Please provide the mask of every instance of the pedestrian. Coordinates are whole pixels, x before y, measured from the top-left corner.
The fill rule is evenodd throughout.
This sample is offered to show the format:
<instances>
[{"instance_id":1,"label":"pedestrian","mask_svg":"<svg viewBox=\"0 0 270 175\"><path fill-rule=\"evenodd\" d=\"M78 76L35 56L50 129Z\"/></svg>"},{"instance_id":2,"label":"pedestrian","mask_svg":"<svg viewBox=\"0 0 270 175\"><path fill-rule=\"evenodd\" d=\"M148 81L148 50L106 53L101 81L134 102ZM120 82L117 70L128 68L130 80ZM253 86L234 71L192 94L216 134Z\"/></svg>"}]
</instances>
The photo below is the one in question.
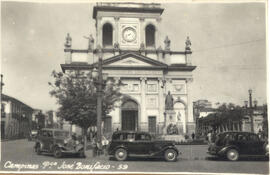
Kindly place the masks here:
<instances>
[{"instance_id":1,"label":"pedestrian","mask_svg":"<svg viewBox=\"0 0 270 175\"><path fill-rule=\"evenodd\" d=\"M192 136L192 140L194 140L195 136L194 131L191 136Z\"/></svg>"},{"instance_id":2,"label":"pedestrian","mask_svg":"<svg viewBox=\"0 0 270 175\"><path fill-rule=\"evenodd\" d=\"M212 139L211 141L212 137L212 132L210 131L207 135L208 144L212 144L211 143Z\"/></svg>"},{"instance_id":3,"label":"pedestrian","mask_svg":"<svg viewBox=\"0 0 270 175\"><path fill-rule=\"evenodd\" d=\"M211 142L214 143L216 139L216 133L213 129L211 137Z\"/></svg>"},{"instance_id":4,"label":"pedestrian","mask_svg":"<svg viewBox=\"0 0 270 175\"><path fill-rule=\"evenodd\" d=\"M102 136L102 149L105 155L107 155L107 148L109 144L109 143L108 139L104 136Z\"/></svg>"},{"instance_id":5,"label":"pedestrian","mask_svg":"<svg viewBox=\"0 0 270 175\"><path fill-rule=\"evenodd\" d=\"M262 139L262 133L261 129L259 129L258 134L259 139Z\"/></svg>"}]
</instances>

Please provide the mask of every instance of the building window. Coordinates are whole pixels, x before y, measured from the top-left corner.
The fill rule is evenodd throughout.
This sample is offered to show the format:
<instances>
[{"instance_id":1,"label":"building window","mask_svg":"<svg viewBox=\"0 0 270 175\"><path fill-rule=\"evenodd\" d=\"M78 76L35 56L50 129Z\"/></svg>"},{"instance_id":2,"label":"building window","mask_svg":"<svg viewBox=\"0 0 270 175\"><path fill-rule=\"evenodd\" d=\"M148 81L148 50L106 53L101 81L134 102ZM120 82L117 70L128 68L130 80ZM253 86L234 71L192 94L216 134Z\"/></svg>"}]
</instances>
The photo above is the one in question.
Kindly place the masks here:
<instances>
[{"instance_id":1,"label":"building window","mask_svg":"<svg viewBox=\"0 0 270 175\"><path fill-rule=\"evenodd\" d=\"M155 45L155 31L156 31L154 26L151 24L150 24L146 26L145 31L145 37L146 37L145 39L146 43L146 47L154 47Z\"/></svg>"},{"instance_id":2,"label":"building window","mask_svg":"<svg viewBox=\"0 0 270 175\"><path fill-rule=\"evenodd\" d=\"M154 134L156 133L156 116L148 116L148 129L149 133Z\"/></svg>"},{"instance_id":3,"label":"building window","mask_svg":"<svg viewBox=\"0 0 270 175\"><path fill-rule=\"evenodd\" d=\"M112 46L113 38L113 29L111 24L107 23L103 25L102 36L103 41L102 44L103 42L103 47L105 47Z\"/></svg>"}]
</instances>

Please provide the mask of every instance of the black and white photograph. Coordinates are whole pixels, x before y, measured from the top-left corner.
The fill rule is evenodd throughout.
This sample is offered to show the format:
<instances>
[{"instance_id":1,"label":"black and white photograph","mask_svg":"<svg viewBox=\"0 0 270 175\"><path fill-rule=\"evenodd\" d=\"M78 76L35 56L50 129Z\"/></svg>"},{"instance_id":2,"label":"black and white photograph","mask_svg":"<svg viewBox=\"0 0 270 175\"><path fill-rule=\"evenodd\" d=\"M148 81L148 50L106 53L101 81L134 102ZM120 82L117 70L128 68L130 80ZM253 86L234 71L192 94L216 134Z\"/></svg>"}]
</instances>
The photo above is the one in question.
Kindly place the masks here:
<instances>
[{"instance_id":1,"label":"black and white photograph","mask_svg":"<svg viewBox=\"0 0 270 175\"><path fill-rule=\"evenodd\" d=\"M267 89L269 83L267 74L269 66L267 42L267 1L170 1L91 1L54 0L50 1L2 1L1 6L1 139L0 173L103 173L200 174L269 174L268 103L269 95Z\"/></svg>"}]
</instances>

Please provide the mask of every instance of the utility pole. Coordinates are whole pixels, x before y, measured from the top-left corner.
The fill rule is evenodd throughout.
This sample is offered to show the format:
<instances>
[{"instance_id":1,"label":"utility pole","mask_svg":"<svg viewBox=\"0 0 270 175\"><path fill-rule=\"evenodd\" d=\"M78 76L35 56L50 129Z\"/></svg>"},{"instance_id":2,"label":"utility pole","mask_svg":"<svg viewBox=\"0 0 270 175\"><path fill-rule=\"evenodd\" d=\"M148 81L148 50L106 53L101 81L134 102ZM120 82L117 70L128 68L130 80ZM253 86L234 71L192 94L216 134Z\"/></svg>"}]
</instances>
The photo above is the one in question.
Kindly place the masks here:
<instances>
[{"instance_id":1,"label":"utility pole","mask_svg":"<svg viewBox=\"0 0 270 175\"><path fill-rule=\"evenodd\" d=\"M249 94L249 100L250 110L249 111L251 123L251 132L254 132L254 127L253 112L252 97L252 90L250 89L248 90Z\"/></svg>"},{"instance_id":2,"label":"utility pole","mask_svg":"<svg viewBox=\"0 0 270 175\"><path fill-rule=\"evenodd\" d=\"M98 61L98 76L97 93L97 142L98 146L101 146L101 131L102 109L102 86L103 82L102 71L102 50L100 46L99 46L97 51L98 51L99 60Z\"/></svg>"}]
</instances>

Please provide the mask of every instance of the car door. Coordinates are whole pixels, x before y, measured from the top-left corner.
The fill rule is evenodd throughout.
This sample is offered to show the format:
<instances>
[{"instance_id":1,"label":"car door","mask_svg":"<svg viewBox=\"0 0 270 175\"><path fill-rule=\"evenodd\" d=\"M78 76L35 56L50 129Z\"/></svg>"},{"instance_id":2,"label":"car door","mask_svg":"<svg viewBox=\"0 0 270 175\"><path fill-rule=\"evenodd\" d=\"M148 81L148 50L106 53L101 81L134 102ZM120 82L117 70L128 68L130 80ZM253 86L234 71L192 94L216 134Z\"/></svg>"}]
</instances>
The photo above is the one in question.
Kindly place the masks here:
<instances>
[{"instance_id":1,"label":"car door","mask_svg":"<svg viewBox=\"0 0 270 175\"><path fill-rule=\"evenodd\" d=\"M264 150L263 145L265 144L261 141L260 140L258 136L259 135L254 134L250 134L249 136L249 140L248 143L250 146L250 154L255 155L260 155L264 154Z\"/></svg>"},{"instance_id":2,"label":"car door","mask_svg":"<svg viewBox=\"0 0 270 175\"><path fill-rule=\"evenodd\" d=\"M151 140L151 136L149 134L145 133L137 133L135 137L136 147L136 152L137 154L148 155L152 153L153 151L153 144Z\"/></svg>"},{"instance_id":3,"label":"car door","mask_svg":"<svg viewBox=\"0 0 270 175\"><path fill-rule=\"evenodd\" d=\"M137 147L136 148L135 137L135 133L126 133L122 136L124 136L124 140L123 142L125 146L126 146L128 150L128 154L132 154L136 153Z\"/></svg>"},{"instance_id":4,"label":"car door","mask_svg":"<svg viewBox=\"0 0 270 175\"><path fill-rule=\"evenodd\" d=\"M238 147L239 149L239 153L242 154L247 154L249 153L250 145L247 145L248 139L247 134L245 133L237 133L235 136L235 141L234 145Z\"/></svg>"},{"instance_id":5,"label":"car door","mask_svg":"<svg viewBox=\"0 0 270 175\"><path fill-rule=\"evenodd\" d=\"M42 137L43 145L44 145L43 149L49 151L50 149L50 147L53 143L53 132L51 131L43 131L42 135L43 139Z\"/></svg>"}]
</instances>

